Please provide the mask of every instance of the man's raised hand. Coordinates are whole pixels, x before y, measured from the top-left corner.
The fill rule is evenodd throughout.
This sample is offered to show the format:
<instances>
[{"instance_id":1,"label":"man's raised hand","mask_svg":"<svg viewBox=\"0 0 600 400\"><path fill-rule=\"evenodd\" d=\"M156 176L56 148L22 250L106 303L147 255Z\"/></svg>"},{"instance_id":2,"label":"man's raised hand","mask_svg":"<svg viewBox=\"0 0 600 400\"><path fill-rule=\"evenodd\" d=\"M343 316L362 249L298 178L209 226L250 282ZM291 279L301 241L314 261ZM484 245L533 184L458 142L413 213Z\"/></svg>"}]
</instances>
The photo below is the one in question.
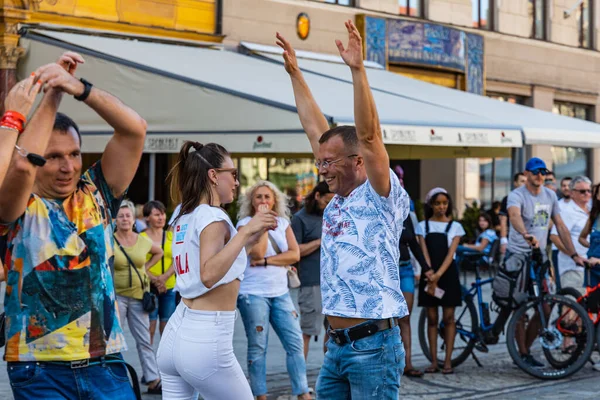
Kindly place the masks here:
<instances>
[{"instance_id":1,"label":"man's raised hand","mask_svg":"<svg viewBox=\"0 0 600 400\"><path fill-rule=\"evenodd\" d=\"M5 100L5 110L10 111L14 111L19 113L26 117L30 111L37 95L40 91L43 82L36 80L35 74L31 74L29 78L27 78L13 86L13 87L8 94Z\"/></svg>"},{"instance_id":2,"label":"man's raised hand","mask_svg":"<svg viewBox=\"0 0 600 400\"><path fill-rule=\"evenodd\" d=\"M345 63L351 68L361 68L364 66L363 59L362 39L358 30L352 21L350 19L344 23L348 32L348 43L346 49L340 40L335 41L341 56Z\"/></svg>"},{"instance_id":3,"label":"man's raised hand","mask_svg":"<svg viewBox=\"0 0 600 400\"><path fill-rule=\"evenodd\" d=\"M83 84L60 65L56 63L48 64L41 67L35 72L35 76L40 80L44 86L44 91L51 89L55 89L60 90L68 94L75 96L81 95L85 88Z\"/></svg>"},{"instance_id":4,"label":"man's raised hand","mask_svg":"<svg viewBox=\"0 0 600 400\"><path fill-rule=\"evenodd\" d=\"M82 64L85 62L81 55L74 52L68 51L63 53L57 62L57 64L67 71L69 74L74 76L77 68L78 64Z\"/></svg>"},{"instance_id":5,"label":"man's raised hand","mask_svg":"<svg viewBox=\"0 0 600 400\"><path fill-rule=\"evenodd\" d=\"M283 49L284 66L287 72L291 75L299 70L298 64L296 56L295 51L289 42L278 32L276 34L277 42L276 40L277 45Z\"/></svg>"}]
</instances>

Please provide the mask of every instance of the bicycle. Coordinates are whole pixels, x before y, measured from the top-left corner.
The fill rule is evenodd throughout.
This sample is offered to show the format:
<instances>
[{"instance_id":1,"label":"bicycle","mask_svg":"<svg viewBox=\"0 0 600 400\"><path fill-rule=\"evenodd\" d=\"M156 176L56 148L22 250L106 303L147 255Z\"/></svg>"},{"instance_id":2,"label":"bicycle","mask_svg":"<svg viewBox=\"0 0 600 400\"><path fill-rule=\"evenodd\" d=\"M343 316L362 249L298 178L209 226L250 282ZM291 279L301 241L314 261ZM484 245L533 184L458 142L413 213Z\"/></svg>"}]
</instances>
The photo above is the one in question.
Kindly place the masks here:
<instances>
[{"instance_id":1,"label":"bicycle","mask_svg":"<svg viewBox=\"0 0 600 400\"><path fill-rule=\"evenodd\" d=\"M589 318L596 327L596 336L595 338L598 352L600 352L600 284L593 287L586 287L586 291L582 294L578 289L571 287L566 287L559 290L558 294L565 296L574 298L576 302L582 306L586 311ZM589 274L590 270L585 271Z\"/></svg>"},{"instance_id":2,"label":"bicycle","mask_svg":"<svg viewBox=\"0 0 600 400\"><path fill-rule=\"evenodd\" d=\"M507 328L507 347L510 355L517 366L527 373L541 379L560 379L570 376L582 368L593 350L593 325L582 306L562 295L542 294L540 290L547 265L541 262L542 257L540 249L534 249L529 264L528 300L514 311ZM482 280L480 274L478 263L476 263L475 271L476 277L469 290L463 287L463 306L455 310L456 332L455 345L452 356L452 367L460 366L471 354L479 367L483 366L473 352L474 348L483 352L488 352L487 344L496 344L489 337L498 338L490 335L494 325L503 329L510 312L501 312L495 322L491 322L489 304L483 301L483 286L492 284L493 278ZM536 337L529 348L533 352L541 352L547 362L543 368L534 368L523 359L519 350L519 344L523 348L523 334L518 336L515 332L526 324L539 322L540 326ZM423 353L431 361L427 336L427 323L426 310L423 308L419 320L419 340ZM565 337L573 337L578 346L577 351L570 354L566 363L553 353L554 349L560 351ZM441 339L438 361L439 367L443 366L443 359L445 352L444 327L443 320L438 327L438 334ZM570 318L566 320L565 315L572 311ZM547 361L562 361L563 364ZM475 295L478 307L474 303Z\"/></svg>"}]
</instances>

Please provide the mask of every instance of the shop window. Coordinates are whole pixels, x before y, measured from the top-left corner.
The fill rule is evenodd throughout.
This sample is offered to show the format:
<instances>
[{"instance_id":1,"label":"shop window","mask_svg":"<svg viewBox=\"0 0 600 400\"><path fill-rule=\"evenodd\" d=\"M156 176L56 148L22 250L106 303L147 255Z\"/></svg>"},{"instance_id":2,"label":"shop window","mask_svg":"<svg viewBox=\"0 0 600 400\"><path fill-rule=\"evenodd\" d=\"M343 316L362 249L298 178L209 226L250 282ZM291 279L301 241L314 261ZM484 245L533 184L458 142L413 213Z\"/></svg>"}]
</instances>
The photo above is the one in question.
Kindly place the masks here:
<instances>
[{"instance_id":1,"label":"shop window","mask_svg":"<svg viewBox=\"0 0 600 400\"><path fill-rule=\"evenodd\" d=\"M472 26L475 28L490 30L493 30L493 20L494 14L493 10L494 6L494 0L471 0L472 6Z\"/></svg>"},{"instance_id":2,"label":"shop window","mask_svg":"<svg viewBox=\"0 0 600 400\"><path fill-rule=\"evenodd\" d=\"M325 0L326 3L336 4L345 6L352 7L354 6L354 0Z\"/></svg>"},{"instance_id":3,"label":"shop window","mask_svg":"<svg viewBox=\"0 0 600 400\"><path fill-rule=\"evenodd\" d=\"M553 170L558 181L566 176L572 176L582 175L589 176L591 155L590 149L585 148L553 146L551 150L553 161ZM593 107L586 105L563 102L555 102L553 108L554 113L569 117L591 121L592 117Z\"/></svg>"},{"instance_id":4,"label":"shop window","mask_svg":"<svg viewBox=\"0 0 600 400\"><path fill-rule=\"evenodd\" d=\"M543 40L547 40L546 28L547 20L547 0L529 0L528 5L528 15L530 20L531 28L531 37L537 39Z\"/></svg>"},{"instance_id":5,"label":"shop window","mask_svg":"<svg viewBox=\"0 0 600 400\"><path fill-rule=\"evenodd\" d=\"M314 165L314 159L298 159L276 158L270 158L268 164L268 172L269 180L290 197L290 205L293 211L297 211L304 198L314 187L318 181L318 172Z\"/></svg>"},{"instance_id":6,"label":"shop window","mask_svg":"<svg viewBox=\"0 0 600 400\"><path fill-rule=\"evenodd\" d=\"M582 0L577 9L576 15L577 19L579 39L579 46L585 48L593 48L593 42L592 38L593 32L593 2L590 0Z\"/></svg>"},{"instance_id":7,"label":"shop window","mask_svg":"<svg viewBox=\"0 0 600 400\"><path fill-rule=\"evenodd\" d=\"M479 198L481 206L484 210L490 209L494 201L501 201L512 189L511 162L511 158L481 158L479 161Z\"/></svg>"},{"instance_id":8,"label":"shop window","mask_svg":"<svg viewBox=\"0 0 600 400\"><path fill-rule=\"evenodd\" d=\"M424 18L424 0L399 0L399 14L402 15L420 18Z\"/></svg>"},{"instance_id":9,"label":"shop window","mask_svg":"<svg viewBox=\"0 0 600 400\"><path fill-rule=\"evenodd\" d=\"M522 96L506 94L487 92L487 97L489 97L500 101L507 102L513 104L517 104L524 105L525 103L526 98Z\"/></svg>"},{"instance_id":10,"label":"shop window","mask_svg":"<svg viewBox=\"0 0 600 400\"><path fill-rule=\"evenodd\" d=\"M239 172L238 172L240 184L239 188L240 194L244 194L246 190L260 180L266 180L268 177L268 158L239 158L238 165Z\"/></svg>"}]
</instances>

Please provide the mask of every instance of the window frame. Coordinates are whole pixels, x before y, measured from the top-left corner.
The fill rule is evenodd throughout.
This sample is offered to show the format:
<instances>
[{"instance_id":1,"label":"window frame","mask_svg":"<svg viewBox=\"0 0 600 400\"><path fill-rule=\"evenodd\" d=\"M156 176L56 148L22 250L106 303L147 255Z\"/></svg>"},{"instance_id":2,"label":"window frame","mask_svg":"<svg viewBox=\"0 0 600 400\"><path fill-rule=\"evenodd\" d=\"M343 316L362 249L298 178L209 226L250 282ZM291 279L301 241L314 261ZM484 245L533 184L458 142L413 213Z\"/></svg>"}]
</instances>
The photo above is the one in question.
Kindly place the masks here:
<instances>
[{"instance_id":1,"label":"window frame","mask_svg":"<svg viewBox=\"0 0 600 400\"><path fill-rule=\"evenodd\" d=\"M329 4L337 5L345 7L350 7L355 8L356 6L356 0L347 0L348 2L348 4L342 4L341 5L340 0L324 0L324 3Z\"/></svg>"},{"instance_id":2,"label":"window frame","mask_svg":"<svg viewBox=\"0 0 600 400\"><path fill-rule=\"evenodd\" d=\"M476 22L476 26L472 28L485 30L490 31L495 31L496 6L496 0L471 0L472 7L476 5L478 10L477 17L477 21L471 21ZM482 18L481 9L481 5L482 1L488 1L488 9L490 14L490 18L486 20L488 24L484 27L481 26L481 16Z\"/></svg>"},{"instance_id":3,"label":"window frame","mask_svg":"<svg viewBox=\"0 0 600 400\"><path fill-rule=\"evenodd\" d=\"M547 30L548 22L548 0L529 0L533 5L532 23L532 27L531 38L537 40L548 41L548 28ZM542 37L536 37L537 29L537 3L541 1L542 7L542 17L541 21L542 25Z\"/></svg>"},{"instance_id":4,"label":"window frame","mask_svg":"<svg viewBox=\"0 0 600 400\"><path fill-rule=\"evenodd\" d=\"M580 17L577 22L578 40L578 47L586 49L595 49L594 32L594 0L587 0L588 16L588 26L587 33L589 36L587 45L584 45L584 32L585 34L584 25L584 18L585 16L584 11L584 7L585 1L581 1L581 3L578 7L580 8Z\"/></svg>"},{"instance_id":5,"label":"window frame","mask_svg":"<svg viewBox=\"0 0 600 400\"><path fill-rule=\"evenodd\" d=\"M407 2L407 12L408 13L404 14L399 11L399 15L404 16L423 19L425 18L425 0L406 0ZM419 6L419 14L421 15L412 15L410 12L412 3L413 4L418 4ZM400 3L398 0L398 2L400 8Z\"/></svg>"}]
</instances>

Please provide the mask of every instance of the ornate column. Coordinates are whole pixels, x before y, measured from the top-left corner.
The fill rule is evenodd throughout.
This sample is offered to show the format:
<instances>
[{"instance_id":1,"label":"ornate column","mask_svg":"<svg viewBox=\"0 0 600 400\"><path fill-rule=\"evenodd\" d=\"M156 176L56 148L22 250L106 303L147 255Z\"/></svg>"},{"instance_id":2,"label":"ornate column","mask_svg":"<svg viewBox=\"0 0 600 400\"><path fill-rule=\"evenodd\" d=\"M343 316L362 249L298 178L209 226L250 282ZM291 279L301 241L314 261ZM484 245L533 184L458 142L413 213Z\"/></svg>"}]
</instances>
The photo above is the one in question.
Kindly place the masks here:
<instances>
[{"instance_id":1,"label":"ornate column","mask_svg":"<svg viewBox=\"0 0 600 400\"><path fill-rule=\"evenodd\" d=\"M25 19L23 10L10 8L6 7L0 9L0 116L4 111L4 99L12 87L16 84L17 76L17 63L20 58L26 50L18 46L19 37L18 30L18 23Z\"/></svg>"}]
</instances>

